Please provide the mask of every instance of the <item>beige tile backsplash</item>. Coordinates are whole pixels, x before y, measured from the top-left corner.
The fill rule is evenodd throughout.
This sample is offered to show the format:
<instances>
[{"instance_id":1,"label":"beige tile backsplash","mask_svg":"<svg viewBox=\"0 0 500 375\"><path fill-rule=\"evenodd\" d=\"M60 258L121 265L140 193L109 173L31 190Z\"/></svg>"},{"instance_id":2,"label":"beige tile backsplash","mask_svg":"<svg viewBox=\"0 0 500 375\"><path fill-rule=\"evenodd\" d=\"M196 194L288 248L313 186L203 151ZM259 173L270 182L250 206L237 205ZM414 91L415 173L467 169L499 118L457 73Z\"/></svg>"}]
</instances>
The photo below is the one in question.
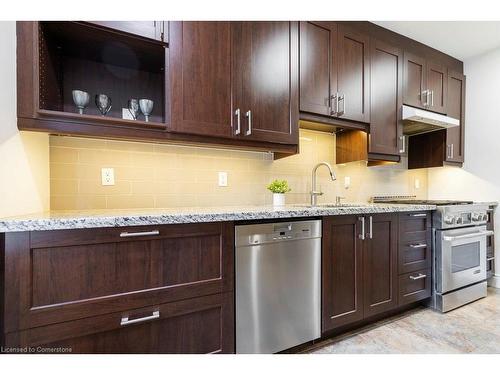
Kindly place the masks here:
<instances>
[{"instance_id":1,"label":"beige tile backsplash","mask_svg":"<svg viewBox=\"0 0 500 375\"><path fill-rule=\"evenodd\" d=\"M120 208L162 208L186 206L218 206L271 204L272 194L266 190L266 185L275 178L288 180L292 190L287 196L287 203L306 203L309 199L312 166L321 161L335 162L335 142L334 135L307 130L300 130L300 154L273 162L271 154L258 152L237 151L174 145L117 141L55 136L50 136L50 175L51 209L56 210ZM345 196L347 201L358 201L365 202L374 194L412 194L425 199L427 192L427 174L425 170L408 171L402 166L366 167L366 163L358 162L334 167L339 179L332 183L325 167L318 172L318 185L324 193L318 202L334 202L337 195ZM102 186L100 179L103 166L115 168L115 186ZM217 184L217 171L228 172L228 186L220 188ZM351 186L348 190L344 188L344 176L351 177ZM420 179L420 189L414 188L416 178Z\"/></svg>"}]
</instances>

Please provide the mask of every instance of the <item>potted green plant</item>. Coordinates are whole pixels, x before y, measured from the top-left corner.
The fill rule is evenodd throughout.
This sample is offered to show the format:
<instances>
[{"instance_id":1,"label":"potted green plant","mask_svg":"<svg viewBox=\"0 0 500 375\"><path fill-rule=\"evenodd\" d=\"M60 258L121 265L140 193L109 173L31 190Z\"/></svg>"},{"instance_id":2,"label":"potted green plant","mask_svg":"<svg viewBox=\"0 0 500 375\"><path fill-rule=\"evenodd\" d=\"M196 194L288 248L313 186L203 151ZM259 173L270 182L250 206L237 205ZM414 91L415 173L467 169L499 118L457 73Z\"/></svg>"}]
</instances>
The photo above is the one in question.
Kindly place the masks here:
<instances>
[{"instance_id":1,"label":"potted green plant","mask_svg":"<svg viewBox=\"0 0 500 375\"><path fill-rule=\"evenodd\" d=\"M271 191L273 194L273 205L276 206L284 206L285 204L285 193L291 191L287 181L285 180L273 180L267 187L267 189Z\"/></svg>"}]
</instances>

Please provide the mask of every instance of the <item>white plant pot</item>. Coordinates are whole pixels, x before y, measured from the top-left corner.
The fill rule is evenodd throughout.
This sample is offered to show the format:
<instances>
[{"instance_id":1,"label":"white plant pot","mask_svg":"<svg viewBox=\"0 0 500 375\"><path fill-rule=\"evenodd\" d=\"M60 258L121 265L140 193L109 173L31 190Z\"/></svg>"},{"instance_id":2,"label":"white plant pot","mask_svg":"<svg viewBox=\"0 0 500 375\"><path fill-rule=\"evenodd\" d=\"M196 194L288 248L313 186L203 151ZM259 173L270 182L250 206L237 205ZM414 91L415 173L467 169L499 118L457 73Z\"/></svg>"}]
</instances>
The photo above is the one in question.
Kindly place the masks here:
<instances>
[{"instance_id":1,"label":"white plant pot","mask_svg":"<svg viewBox=\"0 0 500 375\"><path fill-rule=\"evenodd\" d=\"M285 194L283 193L273 193L273 206L284 206L285 204Z\"/></svg>"}]
</instances>

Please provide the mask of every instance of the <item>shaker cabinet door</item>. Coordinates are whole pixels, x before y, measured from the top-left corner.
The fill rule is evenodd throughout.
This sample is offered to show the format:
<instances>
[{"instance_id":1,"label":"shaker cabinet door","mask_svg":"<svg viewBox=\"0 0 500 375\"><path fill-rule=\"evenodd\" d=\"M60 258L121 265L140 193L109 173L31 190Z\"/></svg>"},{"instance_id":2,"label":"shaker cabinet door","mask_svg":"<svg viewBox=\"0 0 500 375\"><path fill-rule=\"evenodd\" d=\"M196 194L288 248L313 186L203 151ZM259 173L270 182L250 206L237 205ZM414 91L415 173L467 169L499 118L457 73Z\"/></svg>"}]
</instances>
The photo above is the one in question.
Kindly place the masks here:
<instances>
[{"instance_id":1,"label":"shaker cabinet door","mask_svg":"<svg viewBox=\"0 0 500 375\"><path fill-rule=\"evenodd\" d=\"M337 81L336 74L332 64L334 49L334 43L336 39L336 29L331 23L321 22L300 22L300 37L299 46L300 61L299 65L300 73L300 111L327 116L331 116L331 106L333 105L331 96L336 90Z\"/></svg>"},{"instance_id":2,"label":"shaker cabinet door","mask_svg":"<svg viewBox=\"0 0 500 375\"><path fill-rule=\"evenodd\" d=\"M362 252L363 242L359 237L361 226L359 216L331 216L323 218L322 280L322 328L323 332L363 319Z\"/></svg>"},{"instance_id":3,"label":"shaker cabinet door","mask_svg":"<svg viewBox=\"0 0 500 375\"><path fill-rule=\"evenodd\" d=\"M459 127L454 127L447 129L446 140L446 160L453 162L464 162L464 154L465 102L465 76L457 72L450 71L448 75L447 113L450 117L458 119L460 123Z\"/></svg>"},{"instance_id":4,"label":"shaker cabinet door","mask_svg":"<svg viewBox=\"0 0 500 375\"><path fill-rule=\"evenodd\" d=\"M426 63L425 59L407 52L404 52L404 86L403 103L407 105L419 108L425 108L424 104L426 103L426 95L424 91L426 90Z\"/></svg>"},{"instance_id":5,"label":"shaker cabinet door","mask_svg":"<svg viewBox=\"0 0 500 375\"><path fill-rule=\"evenodd\" d=\"M362 122L370 122L370 114L369 89L370 81L369 76L370 72L369 45L369 36L358 32L341 23L338 27L337 59L338 65L338 87L337 91L339 92L338 117L344 119Z\"/></svg>"},{"instance_id":6,"label":"shaker cabinet door","mask_svg":"<svg viewBox=\"0 0 500 375\"><path fill-rule=\"evenodd\" d=\"M170 22L170 42L169 46L170 60L171 104L171 130L177 132L222 137L231 137L232 108L231 101L231 24L227 22Z\"/></svg>"},{"instance_id":7,"label":"shaker cabinet door","mask_svg":"<svg viewBox=\"0 0 500 375\"><path fill-rule=\"evenodd\" d=\"M378 40L372 39L370 48L371 66L370 103L371 101L370 120L369 153L373 153L389 155L399 155L402 148L402 127L401 120L403 55L401 50Z\"/></svg>"},{"instance_id":8,"label":"shaker cabinet door","mask_svg":"<svg viewBox=\"0 0 500 375\"><path fill-rule=\"evenodd\" d=\"M435 112L446 114L447 94L448 89L447 80L447 68L429 61L427 63L427 88L429 92L430 97L428 103L428 110Z\"/></svg>"},{"instance_id":9,"label":"shaker cabinet door","mask_svg":"<svg viewBox=\"0 0 500 375\"><path fill-rule=\"evenodd\" d=\"M240 22L234 23L234 66L235 108L240 110L242 139L290 144L298 144L298 22L269 22Z\"/></svg>"},{"instance_id":10,"label":"shaker cabinet door","mask_svg":"<svg viewBox=\"0 0 500 375\"><path fill-rule=\"evenodd\" d=\"M397 307L398 299L397 288L398 278L397 249L398 239L398 230L397 228L398 218L397 214L378 214L367 217L367 238L365 245L363 256L363 285L364 307L364 318L384 312Z\"/></svg>"}]
</instances>

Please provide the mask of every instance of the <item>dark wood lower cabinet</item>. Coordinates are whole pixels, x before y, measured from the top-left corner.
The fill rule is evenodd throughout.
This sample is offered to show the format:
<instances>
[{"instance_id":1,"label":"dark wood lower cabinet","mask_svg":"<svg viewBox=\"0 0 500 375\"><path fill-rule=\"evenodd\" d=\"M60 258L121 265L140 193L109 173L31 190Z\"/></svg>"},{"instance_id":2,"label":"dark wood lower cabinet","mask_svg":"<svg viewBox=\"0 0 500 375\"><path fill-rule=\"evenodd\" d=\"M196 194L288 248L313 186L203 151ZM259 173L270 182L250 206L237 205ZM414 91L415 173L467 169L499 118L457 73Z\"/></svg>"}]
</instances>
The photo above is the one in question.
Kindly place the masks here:
<instances>
[{"instance_id":1,"label":"dark wood lower cabinet","mask_svg":"<svg viewBox=\"0 0 500 375\"><path fill-rule=\"evenodd\" d=\"M182 354L234 353L234 335L233 292L186 300L129 311L116 313L36 328L7 335L6 343L7 347L27 347L36 352L51 353L150 353ZM127 325L122 322L128 316L131 324ZM146 317L155 317L151 320L138 321Z\"/></svg>"},{"instance_id":2,"label":"dark wood lower cabinet","mask_svg":"<svg viewBox=\"0 0 500 375\"><path fill-rule=\"evenodd\" d=\"M363 243L359 236L361 228L361 223L358 216L340 216L324 217L323 222L322 275L322 332L327 331L362 319L363 315L362 260L362 251Z\"/></svg>"},{"instance_id":3,"label":"dark wood lower cabinet","mask_svg":"<svg viewBox=\"0 0 500 375\"><path fill-rule=\"evenodd\" d=\"M234 352L233 286L234 282L234 224L229 222L66 230L6 233L2 238L2 282L5 286L0 302L6 300L2 318L2 339L8 347L38 346L71 348L72 352L95 353L191 353Z\"/></svg>"},{"instance_id":4,"label":"dark wood lower cabinet","mask_svg":"<svg viewBox=\"0 0 500 375\"><path fill-rule=\"evenodd\" d=\"M322 333L327 335L344 327L395 311L402 306L430 297L431 274L429 254L418 263L421 268L429 264L427 269L414 269L415 272L402 274L401 270L413 269L400 259L405 256L404 245L416 239L410 235L422 227L424 241L430 236L430 213L422 212L401 214L402 219L395 213L386 214L334 216L323 218L322 293Z\"/></svg>"},{"instance_id":5,"label":"dark wood lower cabinet","mask_svg":"<svg viewBox=\"0 0 500 375\"><path fill-rule=\"evenodd\" d=\"M397 232L398 223L396 214L378 214L367 216L368 235L366 236L363 257L364 318L390 310L397 306Z\"/></svg>"}]
</instances>

